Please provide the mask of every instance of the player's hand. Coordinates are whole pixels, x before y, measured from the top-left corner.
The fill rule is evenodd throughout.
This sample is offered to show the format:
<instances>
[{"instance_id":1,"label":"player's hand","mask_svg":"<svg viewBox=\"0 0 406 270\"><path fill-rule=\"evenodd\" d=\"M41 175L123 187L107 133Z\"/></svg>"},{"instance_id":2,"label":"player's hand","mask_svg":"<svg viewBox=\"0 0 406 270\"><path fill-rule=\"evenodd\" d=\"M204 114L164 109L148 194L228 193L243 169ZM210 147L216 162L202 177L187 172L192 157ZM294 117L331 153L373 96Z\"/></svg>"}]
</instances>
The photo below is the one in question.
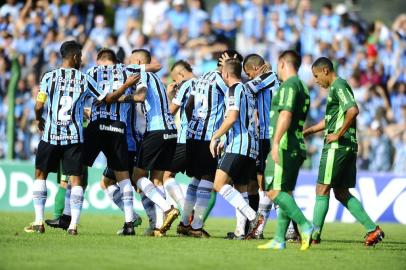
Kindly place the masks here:
<instances>
[{"instance_id":1,"label":"player's hand","mask_svg":"<svg viewBox=\"0 0 406 270\"><path fill-rule=\"evenodd\" d=\"M167 86L167 92L170 94L174 95L176 93L177 89L177 83L175 82L171 83Z\"/></svg>"},{"instance_id":2,"label":"player's hand","mask_svg":"<svg viewBox=\"0 0 406 270\"><path fill-rule=\"evenodd\" d=\"M130 76L129 76L125 82L126 88L129 88L134 85L139 81L140 77L140 75L138 74Z\"/></svg>"},{"instance_id":3,"label":"player's hand","mask_svg":"<svg viewBox=\"0 0 406 270\"><path fill-rule=\"evenodd\" d=\"M39 118L41 119L37 121L37 123L39 131L43 132L45 127L45 122L44 118Z\"/></svg>"},{"instance_id":4,"label":"player's hand","mask_svg":"<svg viewBox=\"0 0 406 270\"><path fill-rule=\"evenodd\" d=\"M326 137L326 143L329 143L334 142L339 140L339 136L335 134L331 133L332 134L328 134Z\"/></svg>"},{"instance_id":5,"label":"player's hand","mask_svg":"<svg viewBox=\"0 0 406 270\"><path fill-rule=\"evenodd\" d=\"M216 150L217 152L216 151L217 156L221 156L220 155L224 148L224 141L220 141L222 142L218 143Z\"/></svg>"},{"instance_id":6,"label":"player's hand","mask_svg":"<svg viewBox=\"0 0 406 270\"><path fill-rule=\"evenodd\" d=\"M272 147L271 154L273 161L277 164L279 164L279 145L277 144L273 144Z\"/></svg>"},{"instance_id":7,"label":"player's hand","mask_svg":"<svg viewBox=\"0 0 406 270\"><path fill-rule=\"evenodd\" d=\"M306 137L312 134L313 133L311 129L312 128L308 128L303 131L303 136Z\"/></svg>"},{"instance_id":8,"label":"player's hand","mask_svg":"<svg viewBox=\"0 0 406 270\"><path fill-rule=\"evenodd\" d=\"M219 141L218 139L213 139L215 138L211 139L210 144L210 151L214 159L217 155L217 148Z\"/></svg>"},{"instance_id":9,"label":"player's hand","mask_svg":"<svg viewBox=\"0 0 406 270\"><path fill-rule=\"evenodd\" d=\"M259 73L261 74L264 74L270 72L271 70L270 66L269 65L265 63L266 64L262 65L259 69Z\"/></svg>"}]
</instances>

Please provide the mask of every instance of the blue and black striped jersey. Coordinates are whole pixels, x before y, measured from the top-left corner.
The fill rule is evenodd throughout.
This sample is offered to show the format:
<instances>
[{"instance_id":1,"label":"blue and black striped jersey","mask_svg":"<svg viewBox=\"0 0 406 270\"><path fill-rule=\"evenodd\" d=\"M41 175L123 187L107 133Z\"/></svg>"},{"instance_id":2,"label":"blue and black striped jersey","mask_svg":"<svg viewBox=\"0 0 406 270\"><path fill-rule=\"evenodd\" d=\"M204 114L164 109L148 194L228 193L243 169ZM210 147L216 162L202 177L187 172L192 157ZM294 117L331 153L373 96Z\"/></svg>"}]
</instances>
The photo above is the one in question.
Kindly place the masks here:
<instances>
[{"instance_id":1,"label":"blue and black striped jersey","mask_svg":"<svg viewBox=\"0 0 406 270\"><path fill-rule=\"evenodd\" d=\"M133 65L125 65L120 63L112 65L104 66L101 65L90 68L86 73L91 76L106 93L110 93L118 89L122 86L129 76L141 73L141 71L144 71L145 66ZM116 103L108 104L95 102L92 104L91 117L90 121L95 121L101 119L107 119L113 121L118 121L126 123L127 114L129 107L129 103ZM125 94L131 94L131 88L126 90Z\"/></svg>"},{"instance_id":2,"label":"blue and black striped jersey","mask_svg":"<svg viewBox=\"0 0 406 270\"><path fill-rule=\"evenodd\" d=\"M127 120L127 125L126 123L127 128L126 133L127 137L128 149L130 151L138 151L137 146L139 146L144 134L146 129L145 108L144 103L130 103L130 107L128 111Z\"/></svg>"},{"instance_id":3,"label":"blue and black striped jersey","mask_svg":"<svg viewBox=\"0 0 406 270\"><path fill-rule=\"evenodd\" d=\"M165 86L155 73L147 72L141 72L141 82L147 86L146 98L144 104L145 102L146 116L146 131L155 131L164 130L169 131L171 130L176 131L176 127L173 116L169 110L169 105Z\"/></svg>"},{"instance_id":4,"label":"blue and black striped jersey","mask_svg":"<svg viewBox=\"0 0 406 270\"><path fill-rule=\"evenodd\" d=\"M228 131L225 149L225 153L232 153L247 156L251 158L256 159L258 155L258 135L256 131L254 109L255 111L255 100L253 94L247 90L243 83L237 83L230 87L225 97L226 115L228 111L239 111L239 117L234 123L231 129Z\"/></svg>"},{"instance_id":5,"label":"blue and black striped jersey","mask_svg":"<svg viewBox=\"0 0 406 270\"><path fill-rule=\"evenodd\" d=\"M210 141L215 131L219 128L224 116L224 97L228 89L223 80L219 71L210 71L198 78L191 93L194 97L194 108L191 120L188 125L187 138L190 139Z\"/></svg>"},{"instance_id":6,"label":"blue and black striped jersey","mask_svg":"<svg viewBox=\"0 0 406 270\"><path fill-rule=\"evenodd\" d=\"M279 82L275 73L273 72L269 72L256 77L245 84L245 85L250 91L256 95L256 108L258 112L258 119L259 139L269 139L270 137L269 131L270 123L270 110L272 97L274 93L275 93L279 86Z\"/></svg>"},{"instance_id":7,"label":"blue and black striped jersey","mask_svg":"<svg viewBox=\"0 0 406 270\"><path fill-rule=\"evenodd\" d=\"M176 105L180 106L180 129L178 133L178 138L177 143L185 144L186 142L186 136L188 124L188 122L185 109L191 92L195 84L196 80L196 79L193 78L186 81L183 81L180 85L178 90L174 98L173 97L172 103L176 104Z\"/></svg>"},{"instance_id":8,"label":"blue and black striped jersey","mask_svg":"<svg viewBox=\"0 0 406 270\"><path fill-rule=\"evenodd\" d=\"M60 68L48 72L43 75L40 84L40 92L47 94L46 104L47 112L47 116L44 131L42 136L42 140L54 145L65 145L83 142L83 115L85 100L86 96L92 96L100 101L107 95L103 91L92 78L76 69L70 68Z\"/></svg>"}]
</instances>

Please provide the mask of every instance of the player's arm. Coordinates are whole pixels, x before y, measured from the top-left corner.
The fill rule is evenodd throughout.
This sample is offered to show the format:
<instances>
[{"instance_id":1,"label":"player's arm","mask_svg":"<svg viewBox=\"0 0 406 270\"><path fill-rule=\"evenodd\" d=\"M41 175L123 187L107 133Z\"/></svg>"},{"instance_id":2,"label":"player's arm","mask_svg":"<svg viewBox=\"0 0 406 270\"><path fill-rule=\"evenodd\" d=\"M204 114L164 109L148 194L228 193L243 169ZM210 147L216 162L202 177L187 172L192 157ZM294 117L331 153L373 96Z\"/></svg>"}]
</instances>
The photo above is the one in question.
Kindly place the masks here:
<instances>
[{"instance_id":1,"label":"player's arm","mask_svg":"<svg viewBox=\"0 0 406 270\"><path fill-rule=\"evenodd\" d=\"M45 119L42 117L44 109L44 105L47 97L47 94L43 92L39 92L37 96L35 107L35 115L36 119L38 122L38 128L41 132L44 130L45 124Z\"/></svg>"},{"instance_id":2,"label":"player's arm","mask_svg":"<svg viewBox=\"0 0 406 270\"><path fill-rule=\"evenodd\" d=\"M277 121L276 128L274 138L272 144L272 158L275 162L279 164L279 147L280 141L283 135L286 133L290 126L292 118L292 112L291 112L287 110L281 110Z\"/></svg>"},{"instance_id":3,"label":"player's arm","mask_svg":"<svg viewBox=\"0 0 406 270\"><path fill-rule=\"evenodd\" d=\"M225 118L220 127L214 134L211 140L210 145L210 150L214 158L218 155L219 155L218 148L219 147L217 147L221 137L226 134L237 120L239 116L239 111L237 110L229 110Z\"/></svg>"},{"instance_id":4,"label":"player's arm","mask_svg":"<svg viewBox=\"0 0 406 270\"><path fill-rule=\"evenodd\" d=\"M162 65L158 62L153 62L155 63L146 64L145 67L145 71L148 72L154 72L152 73L158 72L162 69Z\"/></svg>"},{"instance_id":5,"label":"player's arm","mask_svg":"<svg viewBox=\"0 0 406 270\"><path fill-rule=\"evenodd\" d=\"M105 104L109 104L117 102L121 96L125 93L126 89L130 88L138 82L140 78L140 75L135 75L128 77L124 84L119 87L119 89L107 94L104 99Z\"/></svg>"},{"instance_id":6,"label":"player's arm","mask_svg":"<svg viewBox=\"0 0 406 270\"><path fill-rule=\"evenodd\" d=\"M147 88L144 84L139 84L136 89L134 93L126 95L122 95L118 100L118 102L123 103L140 103L144 102L146 98Z\"/></svg>"},{"instance_id":7,"label":"player's arm","mask_svg":"<svg viewBox=\"0 0 406 270\"><path fill-rule=\"evenodd\" d=\"M339 140L345 133L350 127L353 122L359 113L359 110L354 98L348 88L344 86L343 88L335 89L335 94L339 101L339 105L341 110L345 112L344 122L342 126L339 130L334 133L328 134L326 137L326 143L330 143Z\"/></svg>"},{"instance_id":8,"label":"player's arm","mask_svg":"<svg viewBox=\"0 0 406 270\"><path fill-rule=\"evenodd\" d=\"M323 119L318 123L308 128L303 131L303 134L305 137L312 134L316 133L325 129L325 120Z\"/></svg>"},{"instance_id":9,"label":"player's arm","mask_svg":"<svg viewBox=\"0 0 406 270\"><path fill-rule=\"evenodd\" d=\"M357 105L351 107L346 111L345 115L344 122L341 128L336 134L332 133L327 135L326 138L326 142L328 143L333 142L339 140L339 138L341 138L350 127L353 122L356 118L359 113L359 110Z\"/></svg>"}]
</instances>

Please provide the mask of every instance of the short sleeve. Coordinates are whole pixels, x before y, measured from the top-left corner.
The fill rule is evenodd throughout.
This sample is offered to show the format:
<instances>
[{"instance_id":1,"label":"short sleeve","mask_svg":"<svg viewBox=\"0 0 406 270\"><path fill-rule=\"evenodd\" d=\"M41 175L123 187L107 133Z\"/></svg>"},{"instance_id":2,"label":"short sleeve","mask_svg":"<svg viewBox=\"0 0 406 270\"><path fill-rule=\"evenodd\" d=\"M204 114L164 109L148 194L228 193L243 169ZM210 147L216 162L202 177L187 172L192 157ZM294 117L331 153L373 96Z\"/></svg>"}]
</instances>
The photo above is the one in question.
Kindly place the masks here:
<instances>
[{"instance_id":1,"label":"short sleeve","mask_svg":"<svg viewBox=\"0 0 406 270\"><path fill-rule=\"evenodd\" d=\"M44 93L48 95L49 93L49 86L51 82L52 74L54 73L50 72L48 72L44 74L40 82L39 92L40 92Z\"/></svg>"},{"instance_id":2,"label":"short sleeve","mask_svg":"<svg viewBox=\"0 0 406 270\"><path fill-rule=\"evenodd\" d=\"M241 86L237 86L235 87L230 87L227 93L226 99L226 105L227 111L232 110L239 111L241 102L242 88Z\"/></svg>"},{"instance_id":3,"label":"short sleeve","mask_svg":"<svg viewBox=\"0 0 406 270\"><path fill-rule=\"evenodd\" d=\"M87 82L86 90L89 94L95 98L100 101L104 99L108 92L108 90L104 91L104 89L103 85L97 83L92 77L87 74L86 75L86 84Z\"/></svg>"},{"instance_id":4,"label":"short sleeve","mask_svg":"<svg viewBox=\"0 0 406 270\"><path fill-rule=\"evenodd\" d=\"M240 6L237 4L235 4L235 20L238 21L242 21L243 17L242 11Z\"/></svg>"},{"instance_id":5,"label":"short sleeve","mask_svg":"<svg viewBox=\"0 0 406 270\"><path fill-rule=\"evenodd\" d=\"M297 93L292 86L293 85L286 84L288 85L283 85L279 91L279 111L285 110L290 112L294 112L296 101Z\"/></svg>"},{"instance_id":6,"label":"short sleeve","mask_svg":"<svg viewBox=\"0 0 406 270\"><path fill-rule=\"evenodd\" d=\"M174 98L172 99L172 103L173 103L179 106L182 106L182 102L183 103L188 92L191 87L190 83L185 83L187 82L183 83L182 83Z\"/></svg>"},{"instance_id":7,"label":"short sleeve","mask_svg":"<svg viewBox=\"0 0 406 270\"><path fill-rule=\"evenodd\" d=\"M223 79L219 73L217 73L216 78L216 87L219 92L225 96L228 90L228 88L225 83Z\"/></svg>"},{"instance_id":8,"label":"short sleeve","mask_svg":"<svg viewBox=\"0 0 406 270\"><path fill-rule=\"evenodd\" d=\"M275 86L277 86L278 82L276 75L272 71L268 73L262 74L262 75L246 83L246 86L251 92L256 93L269 89Z\"/></svg>"},{"instance_id":9,"label":"short sleeve","mask_svg":"<svg viewBox=\"0 0 406 270\"><path fill-rule=\"evenodd\" d=\"M344 85L340 86L336 89L334 89L336 95L339 101L339 105L341 110L345 112L350 108L356 106L358 106L357 105L353 96L350 90Z\"/></svg>"}]
</instances>

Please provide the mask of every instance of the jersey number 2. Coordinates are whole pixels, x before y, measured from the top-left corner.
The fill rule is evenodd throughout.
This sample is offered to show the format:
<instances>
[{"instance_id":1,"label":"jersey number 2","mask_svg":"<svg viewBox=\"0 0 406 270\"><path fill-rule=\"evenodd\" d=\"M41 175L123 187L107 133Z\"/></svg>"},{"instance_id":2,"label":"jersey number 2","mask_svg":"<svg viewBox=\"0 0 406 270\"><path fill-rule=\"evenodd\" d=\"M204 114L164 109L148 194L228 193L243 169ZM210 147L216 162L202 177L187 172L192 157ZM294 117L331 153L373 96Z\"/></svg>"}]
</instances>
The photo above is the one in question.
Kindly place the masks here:
<instances>
[{"instance_id":1,"label":"jersey number 2","mask_svg":"<svg viewBox=\"0 0 406 270\"><path fill-rule=\"evenodd\" d=\"M58 104L62 107L59 109L58 116L58 120L61 121L67 121L71 119L71 113L73 102L73 100L71 96L62 96L60 100L60 104Z\"/></svg>"}]
</instances>

